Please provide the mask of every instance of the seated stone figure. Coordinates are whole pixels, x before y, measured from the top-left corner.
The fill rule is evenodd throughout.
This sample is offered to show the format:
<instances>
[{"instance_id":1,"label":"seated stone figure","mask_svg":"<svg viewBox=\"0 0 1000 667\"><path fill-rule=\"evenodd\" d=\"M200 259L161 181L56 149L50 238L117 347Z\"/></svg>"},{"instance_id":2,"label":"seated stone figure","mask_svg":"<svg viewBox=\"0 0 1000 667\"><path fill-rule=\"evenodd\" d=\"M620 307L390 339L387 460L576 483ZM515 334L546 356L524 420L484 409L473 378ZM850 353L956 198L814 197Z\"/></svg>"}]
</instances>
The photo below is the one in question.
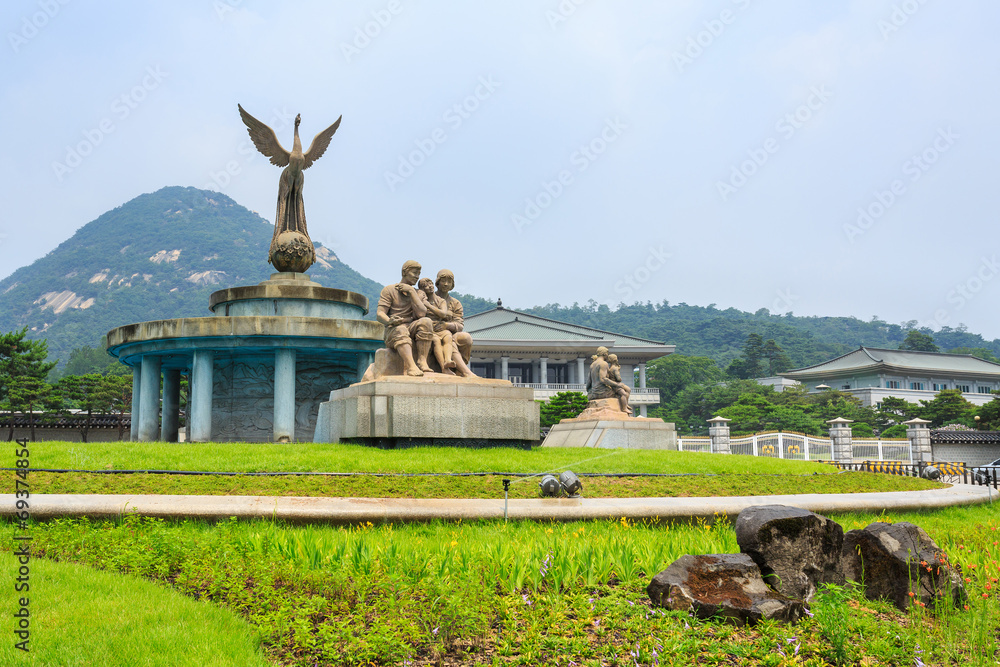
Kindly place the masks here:
<instances>
[{"instance_id":1,"label":"seated stone figure","mask_svg":"<svg viewBox=\"0 0 1000 667\"><path fill-rule=\"evenodd\" d=\"M400 283L384 287L380 294L377 310L377 320L385 326L385 343L387 348L396 351L403 363L403 371L406 375L419 377L432 369L426 364L434 336L432 321L426 316L427 310L414 285L418 282L421 269L419 262L409 260L402 266L402 278Z\"/></svg>"},{"instance_id":2,"label":"seated stone figure","mask_svg":"<svg viewBox=\"0 0 1000 667\"><path fill-rule=\"evenodd\" d=\"M442 373L451 375L455 374L453 370L456 366L453 356L453 337L447 326L451 319L447 302L435 293L435 284L430 278L422 278L418 283L418 292L427 310L428 317L433 323L434 338L432 342L432 347L434 356Z\"/></svg>"},{"instance_id":3,"label":"seated stone figure","mask_svg":"<svg viewBox=\"0 0 1000 667\"><path fill-rule=\"evenodd\" d=\"M465 377L477 377L468 366L470 360L473 341L471 335L464 331L464 313L462 305L459 300L449 294L455 285L454 274L449 270L443 269L438 272L435 283L437 287L436 295L447 304L449 320L443 326L452 333L453 347L451 359L455 364L455 372L459 375Z\"/></svg>"},{"instance_id":4,"label":"seated stone figure","mask_svg":"<svg viewBox=\"0 0 1000 667\"><path fill-rule=\"evenodd\" d=\"M632 416L633 411L629 404L631 389L628 385L623 382L621 374L621 367L615 354L608 354L609 371L608 374L610 379L615 386L615 390L618 397L621 410Z\"/></svg>"}]
</instances>

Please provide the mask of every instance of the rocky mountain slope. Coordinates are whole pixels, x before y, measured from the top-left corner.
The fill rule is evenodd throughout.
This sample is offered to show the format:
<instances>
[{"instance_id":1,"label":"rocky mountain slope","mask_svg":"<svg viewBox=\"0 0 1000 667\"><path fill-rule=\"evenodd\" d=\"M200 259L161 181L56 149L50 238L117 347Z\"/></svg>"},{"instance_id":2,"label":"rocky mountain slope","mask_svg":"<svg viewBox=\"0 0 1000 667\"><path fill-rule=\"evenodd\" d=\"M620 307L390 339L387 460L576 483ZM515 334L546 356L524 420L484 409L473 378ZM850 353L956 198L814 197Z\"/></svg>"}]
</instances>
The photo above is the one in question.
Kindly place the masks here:
<instances>
[{"instance_id":1,"label":"rocky mountain slope","mask_svg":"<svg viewBox=\"0 0 1000 667\"><path fill-rule=\"evenodd\" d=\"M228 286L254 284L267 279L273 270L265 261L274 227L266 220L219 193L188 187L166 187L157 192L141 195L85 225L49 254L0 281L0 332L29 327L31 337L48 339L51 358L66 359L73 348L99 345L101 336L114 327L144 320L190 316L208 316L208 294ZM365 294L374 307L381 286L342 263L330 250L317 244L317 261L308 274L318 283Z\"/></svg>"}]
</instances>

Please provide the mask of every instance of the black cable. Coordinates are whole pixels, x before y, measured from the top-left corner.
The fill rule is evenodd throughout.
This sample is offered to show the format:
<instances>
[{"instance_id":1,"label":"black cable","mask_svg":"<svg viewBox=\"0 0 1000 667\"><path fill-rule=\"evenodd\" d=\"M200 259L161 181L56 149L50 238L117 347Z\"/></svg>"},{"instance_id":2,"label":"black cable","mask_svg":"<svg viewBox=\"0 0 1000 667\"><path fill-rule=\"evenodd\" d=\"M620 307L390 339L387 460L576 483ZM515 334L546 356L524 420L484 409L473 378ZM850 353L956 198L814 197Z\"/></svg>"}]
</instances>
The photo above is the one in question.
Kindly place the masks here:
<instances>
[{"instance_id":1,"label":"black cable","mask_svg":"<svg viewBox=\"0 0 1000 667\"><path fill-rule=\"evenodd\" d=\"M534 477L539 473L485 472L442 473L388 473L366 472L243 472L156 470L88 470L66 469L24 468L0 468L0 471L101 474L142 474L216 476L307 476L350 477L477 477L491 476L512 477ZM719 476L748 474L746 473L575 473L580 477L607 477L612 478L645 477ZM845 471L839 471L828 473L808 473L796 475L770 474L756 476L774 476L778 477L797 476L838 475Z\"/></svg>"}]
</instances>

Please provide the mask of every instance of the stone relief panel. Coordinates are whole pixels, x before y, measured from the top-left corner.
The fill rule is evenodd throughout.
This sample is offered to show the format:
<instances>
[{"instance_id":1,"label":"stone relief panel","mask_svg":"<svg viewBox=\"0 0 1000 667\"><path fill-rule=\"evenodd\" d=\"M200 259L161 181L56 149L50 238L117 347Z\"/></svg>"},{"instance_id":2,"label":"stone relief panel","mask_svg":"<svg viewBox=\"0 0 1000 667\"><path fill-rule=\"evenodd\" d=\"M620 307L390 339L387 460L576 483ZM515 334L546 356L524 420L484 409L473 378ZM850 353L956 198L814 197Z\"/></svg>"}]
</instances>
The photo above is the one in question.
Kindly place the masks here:
<instances>
[{"instance_id":1,"label":"stone relief panel","mask_svg":"<svg viewBox=\"0 0 1000 667\"><path fill-rule=\"evenodd\" d=\"M222 359L217 361L214 375L213 398L212 440L218 442L271 442L273 438L273 417L274 365L273 356L269 355L236 360ZM319 404L329 399L330 392L348 385L356 379L356 363L338 364L325 360L303 359L301 353L296 364L296 401L295 438L299 441L311 441L314 433Z\"/></svg>"}]
</instances>

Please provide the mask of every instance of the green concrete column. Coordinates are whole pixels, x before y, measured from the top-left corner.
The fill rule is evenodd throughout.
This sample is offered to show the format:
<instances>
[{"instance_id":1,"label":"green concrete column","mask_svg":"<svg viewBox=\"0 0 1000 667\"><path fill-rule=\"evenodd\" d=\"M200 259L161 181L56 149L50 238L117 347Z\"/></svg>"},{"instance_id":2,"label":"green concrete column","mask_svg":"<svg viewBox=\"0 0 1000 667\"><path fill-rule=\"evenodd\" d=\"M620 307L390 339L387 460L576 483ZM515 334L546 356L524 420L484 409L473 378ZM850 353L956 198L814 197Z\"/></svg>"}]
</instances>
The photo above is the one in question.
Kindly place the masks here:
<instances>
[{"instance_id":1,"label":"green concrete column","mask_svg":"<svg viewBox=\"0 0 1000 667\"><path fill-rule=\"evenodd\" d=\"M212 434L212 415L214 355L214 350L194 350L191 377L190 405L188 407L189 418L187 440L193 442L207 442L211 440Z\"/></svg>"},{"instance_id":2,"label":"green concrete column","mask_svg":"<svg viewBox=\"0 0 1000 667\"><path fill-rule=\"evenodd\" d=\"M160 382L161 376L161 357L152 355L142 356L141 383L139 409L139 418L138 441L155 441L159 435Z\"/></svg>"},{"instance_id":3,"label":"green concrete column","mask_svg":"<svg viewBox=\"0 0 1000 667\"><path fill-rule=\"evenodd\" d=\"M275 442L294 442L295 414L295 380L296 350L283 348L275 351L273 438Z\"/></svg>"},{"instance_id":4,"label":"green concrete column","mask_svg":"<svg viewBox=\"0 0 1000 667\"><path fill-rule=\"evenodd\" d=\"M179 433L180 380L180 369L168 369L163 372L163 391L162 416L160 436L160 440L166 442L177 442Z\"/></svg>"},{"instance_id":5,"label":"green concrete column","mask_svg":"<svg viewBox=\"0 0 1000 667\"><path fill-rule=\"evenodd\" d=\"M130 408L130 441L138 441L139 419L138 414L139 410L141 390L141 363L132 367L133 374L132 391L132 398Z\"/></svg>"}]
</instances>

